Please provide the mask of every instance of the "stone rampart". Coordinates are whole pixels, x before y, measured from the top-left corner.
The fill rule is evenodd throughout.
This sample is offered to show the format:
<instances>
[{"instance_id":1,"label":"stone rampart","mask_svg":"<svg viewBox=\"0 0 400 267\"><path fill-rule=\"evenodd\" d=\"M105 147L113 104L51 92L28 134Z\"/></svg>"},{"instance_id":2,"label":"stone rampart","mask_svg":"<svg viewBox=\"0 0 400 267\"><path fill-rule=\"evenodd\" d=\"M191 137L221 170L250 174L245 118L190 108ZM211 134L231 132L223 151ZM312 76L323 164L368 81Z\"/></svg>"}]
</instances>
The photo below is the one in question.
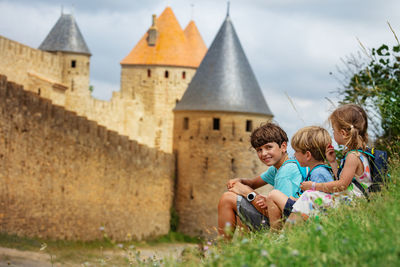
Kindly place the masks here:
<instances>
[{"instance_id":1,"label":"stone rampart","mask_svg":"<svg viewBox=\"0 0 400 267\"><path fill-rule=\"evenodd\" d=\"M46 52L36 49L30 47L4 37L0 35L0 73L7 74L8 79L22 85L27 86L29 78L28 74L40 75L54 82L61 83L62 81L62 58L58 55Z\"/></svg>"},{"instance_id":2,"label":"stone rampart","mask_svg":"<svg viewBox=\"0 0 400 267\"><path fill-rule=\"evenodd\" d=\"M164 153L140 144L103 127L59 106L53 105L51 101L40 97L35 93L23 90L22 86L7 81L6 76L0 76L0 231L20 235L59 239L90 240L101 239L104 233L99 230L103 226L108 236L116 240L139 239L165 234L169 231L170 209L173 197L174 158L172 154Z\"/></svg>"}]
</instances>

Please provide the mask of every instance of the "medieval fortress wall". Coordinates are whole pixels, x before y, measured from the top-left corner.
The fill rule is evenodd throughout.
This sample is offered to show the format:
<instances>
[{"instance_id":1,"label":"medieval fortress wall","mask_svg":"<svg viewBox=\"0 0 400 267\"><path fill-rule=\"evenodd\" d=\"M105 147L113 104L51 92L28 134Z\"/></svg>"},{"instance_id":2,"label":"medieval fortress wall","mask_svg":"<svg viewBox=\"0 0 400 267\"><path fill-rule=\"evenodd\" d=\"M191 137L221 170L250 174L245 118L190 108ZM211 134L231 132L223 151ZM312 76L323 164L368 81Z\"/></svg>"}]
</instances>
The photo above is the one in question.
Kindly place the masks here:
<instances>
[{"instance_id":1,"label":"medieval fortress wall","mask_svg":"<svg viewBox=\"0 0 400 267\"><path fill-rule=\"evenodd\" d=\"M104 226L107 235L116 240L139 239L165 234L169 231L170 209L173 197L174 161L173 155L142 145L85 118L54 104L32 92L25 91L21 86L7 81L5 76L0 76L0 181L0 231L18 235L63 239L93 240L104 237L99 227ZM150 208L152 212L142 212Z\"/></svg>"},{"instance_id":2,"label":"medieval fortress wall","mask_svg":"<svg viewBox=\"0 0 400 267\"><path fill-rule=\"evenodd\" d=\"M98 100L90 96L89 85L89 57L84 55L46 52L30 47L0 36L0 74L7 75L8 79L24 86L26 90L34 92L45 98L51 99L53 103L64 107L119 133L148 146L160 149L165 152L172 153L173 115L172 109L182 96L195 73L196 69L172 66L168 67L156 66L127 66L122 68L121 75L121 91L114 92L111 101ZM73 59L77 66L71 69L70 64Z\"/></svg>"}]
</instances>

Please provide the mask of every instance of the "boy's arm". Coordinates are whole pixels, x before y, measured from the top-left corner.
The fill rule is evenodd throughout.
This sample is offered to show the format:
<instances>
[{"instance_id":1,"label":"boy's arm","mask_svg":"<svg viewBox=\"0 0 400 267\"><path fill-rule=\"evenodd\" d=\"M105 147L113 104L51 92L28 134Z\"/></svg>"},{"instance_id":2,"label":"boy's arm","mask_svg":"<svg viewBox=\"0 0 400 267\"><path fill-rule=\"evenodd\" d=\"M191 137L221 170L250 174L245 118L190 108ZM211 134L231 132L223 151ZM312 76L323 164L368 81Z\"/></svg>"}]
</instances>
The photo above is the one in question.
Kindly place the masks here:
<instances>
[{"instance_id":1,"label":"boy's arm","mask_svg":"<svg viewBox=\"0 0 400 267\"><path fill-rule=\"evenodd\" d=\"M256 197L250 202L259 212L266 216L268 216L266 208L261 208L257 203L257 201L265 197L261 195L256 192L251 188L248 186L241 183L236 183L229 191L233 192L247 199L247 195L252 192L254 192L256 193Z\"/></svg>"},{"instance_id":2,"label":"boy's arm","mask_svg":"<svg viewBox=\"0 0 400 267\"><path fill-rule=\"evenodd\" d=\"M267 184L265 181L264 182L260 176L258 176L256 177L251 179L245 178L237 178L229 180L227 184L227 188L229 189L233 187L236 183L241 183L244 185L251 187L252 189L256 189Z\"/></svg>"},{"instance_id":3,"label":"boy's arm","mask_svg":"<svg viewBox=\"0 0 400 267\"><path fill-rule=\"evenodd\" d=\"M262 180L261 176L258 176L252 179L242 179L242 183L252 188L252 189L256 189L267 184L268 183L263 180Z\"/></svg>"}]
</instances>

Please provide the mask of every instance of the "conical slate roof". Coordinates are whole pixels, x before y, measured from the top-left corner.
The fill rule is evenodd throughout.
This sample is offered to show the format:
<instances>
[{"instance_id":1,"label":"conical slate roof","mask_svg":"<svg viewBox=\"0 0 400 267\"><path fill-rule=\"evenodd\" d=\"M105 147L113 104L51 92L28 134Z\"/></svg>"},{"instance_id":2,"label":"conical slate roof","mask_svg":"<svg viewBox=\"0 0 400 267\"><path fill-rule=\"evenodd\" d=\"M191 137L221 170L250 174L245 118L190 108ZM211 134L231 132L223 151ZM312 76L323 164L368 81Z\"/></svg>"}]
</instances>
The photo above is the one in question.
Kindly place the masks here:
<instances>
[{"instance_id":1,"label":"conical slate roof","mask_svg":"<svg viewBox=\"0 0 400 267\"><path fill-rule=\"evenodd\" d=\"M55 25L49 33L45 39L39 47L40 50L54 52L58 51L67 52L79 53L84 54L91 55L82 35L74 18L71 14L62 14Z\"/></svg>"},{"instance_id":2,"label":"conical slate roof","mask_svg":"<svg viewBox=\"0 0 400 267\"><path fill-rule=\"evenodd\" d=\"M175 110L222 111L252 113L267 115L272 115L245 54L235 31L229 15L228 14L208 51L200 65L188 88L184 94L180 102L176 105Z\"/></svg>"}]
</instances>

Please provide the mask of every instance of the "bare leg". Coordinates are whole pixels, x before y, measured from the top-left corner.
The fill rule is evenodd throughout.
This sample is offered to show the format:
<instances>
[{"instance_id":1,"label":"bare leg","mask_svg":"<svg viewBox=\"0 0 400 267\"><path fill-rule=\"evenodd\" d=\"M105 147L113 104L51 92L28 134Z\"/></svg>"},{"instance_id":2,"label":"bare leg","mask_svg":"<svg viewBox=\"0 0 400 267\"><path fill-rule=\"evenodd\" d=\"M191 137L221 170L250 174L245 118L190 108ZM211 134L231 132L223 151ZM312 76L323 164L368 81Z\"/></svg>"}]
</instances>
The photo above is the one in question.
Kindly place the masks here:
<instances>
[{"instance_id":1,"label":"bare leg","mask_svg":"<svg viewBox=\"0 0 400 267\"><path fill-rule=\"evenodd\" d=\"M236 205L237 199L237 195L232 192L225 192L220 199L218 206L218 233L226 239L231 239L236 225L236 215L237 209Z\"/></svg>"},{"instance_id":2,"label":"bare leg","mask_svg":"<svg viewBox=\"0 0 400 267\"><path fill-rule=\"evenodd\" d=\"M281 229L282 227L282 213L288 199L288 197L284 194L278 190L274 190L269 193L267 199L268 215L270 223L270 227L272 231L277 231Z\"/></svg>"}]
</instances>

